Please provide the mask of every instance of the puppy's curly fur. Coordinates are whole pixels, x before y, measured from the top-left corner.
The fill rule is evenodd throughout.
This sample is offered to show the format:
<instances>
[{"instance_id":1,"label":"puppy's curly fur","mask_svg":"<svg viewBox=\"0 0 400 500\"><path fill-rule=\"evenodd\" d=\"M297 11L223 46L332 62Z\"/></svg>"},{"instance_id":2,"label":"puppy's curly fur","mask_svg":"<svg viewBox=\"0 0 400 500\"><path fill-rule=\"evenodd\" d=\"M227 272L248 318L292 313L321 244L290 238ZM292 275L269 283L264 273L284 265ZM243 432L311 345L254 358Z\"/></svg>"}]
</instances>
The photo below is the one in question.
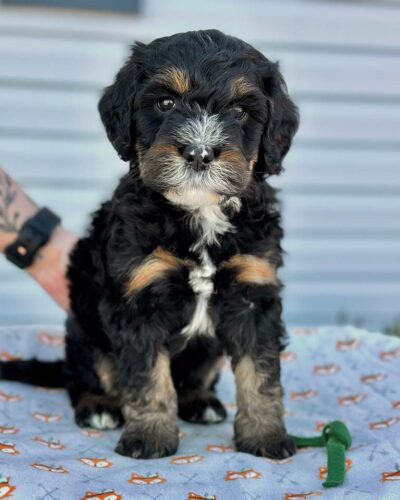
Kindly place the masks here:
<instances>
[{"instance_id":1,"label":"puppy's curly fur","mask_svg":"<svg viewBox=\"0 0 400 500\"><path fill-rule=\"evenodd\" d=\"M94 216L86 237L80 239L72 254L68 275L71 285L71 308L67 323L65 381L79 426L112 428L125 423L116 451L129 457L151 458L174 454L178 445L177 417L204 424L224 420L226 413L214 390L224 353L230 354L236 379L238 408L235 423L236 449L262 456L282 458L295 451L284 427L279 357L285 335L281 317L280 283L275 272L282 262L280 214L273 189L265 181L265 177L279 172L298 125L297 109L288 96L278 66L248 44L213 29L174 35L145 44L135 43L130 57L100 99L99 110L109 138L121 158L130 163L130 171L122 178L110 201L104 203ZM2 377L47 385L60 383L60 365L18 362L2 365Z\"/></svg>"}]
</instances>

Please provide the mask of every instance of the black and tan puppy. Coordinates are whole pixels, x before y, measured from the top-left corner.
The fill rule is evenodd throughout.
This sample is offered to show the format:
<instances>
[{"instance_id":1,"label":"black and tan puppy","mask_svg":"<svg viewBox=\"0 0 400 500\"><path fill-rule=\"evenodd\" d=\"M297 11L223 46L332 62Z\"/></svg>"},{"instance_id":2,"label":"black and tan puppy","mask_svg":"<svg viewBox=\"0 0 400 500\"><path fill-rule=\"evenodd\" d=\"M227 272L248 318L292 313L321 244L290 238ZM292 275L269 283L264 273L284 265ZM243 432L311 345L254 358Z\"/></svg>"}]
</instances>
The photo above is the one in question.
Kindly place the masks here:
<instances>
[{"instance_id":1,"label":"black and tan puppy","mask_svg":"<svg viewBox=\"0 0 400 500\"><path fill-rule=\"evenodd\" d=\"M213 391L224 353L231 356L236 381L238 410L235 421L235 440L238 451L282 459L295 451L284 427L279 355L285 334L281 318L280 284L276 272L281 263L281 236L280 217L273 189L265 182L265 177L279 172L298 124L297 109L287 95L279 68L248 44L214 30L185 33L158 39L148 45L134 44L131 56L100 100L99 109L108 136L120 157L131 164L129 172L122 178L110 201L104 204L95 215L88 235L80 240L72 254L69 275L71 286L71 309L67 323L66 363L46 364L33 361L2 364L2 377L45 385L64 385L68 389L78 425L102 428L124 427L116 451L129 457L150 458L174 454L178 445L177 415L190 422L209 423L222 421L227 413Z\"/></svg>"}]
</instances>

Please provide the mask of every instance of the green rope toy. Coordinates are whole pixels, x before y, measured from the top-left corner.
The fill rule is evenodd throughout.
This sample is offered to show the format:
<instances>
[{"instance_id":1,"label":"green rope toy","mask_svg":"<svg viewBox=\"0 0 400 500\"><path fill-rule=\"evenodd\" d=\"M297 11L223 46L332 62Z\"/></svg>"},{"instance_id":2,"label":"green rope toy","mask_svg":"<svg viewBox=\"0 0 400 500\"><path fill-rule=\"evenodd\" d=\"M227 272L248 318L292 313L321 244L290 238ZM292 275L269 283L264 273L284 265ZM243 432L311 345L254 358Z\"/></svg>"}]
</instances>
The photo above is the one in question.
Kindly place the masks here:
<instances>
[{"instance_id":1,"label":"green rope toy","mask_svg":"<svg viewBox=\"0 0 400 500\"><path fill-rule=\"evenodd\" d=\"M336 487L343 484L345 476L345 451L350 448L352 442L350 432L344 423L340 421L333 421L324 426L321 436L311 437L310 438L290 435L290 437L298 448L309 447L322 447L326 446L328 458L327 465L327 478L323 485L324 488Z\"/></svg>"}]
</instances>

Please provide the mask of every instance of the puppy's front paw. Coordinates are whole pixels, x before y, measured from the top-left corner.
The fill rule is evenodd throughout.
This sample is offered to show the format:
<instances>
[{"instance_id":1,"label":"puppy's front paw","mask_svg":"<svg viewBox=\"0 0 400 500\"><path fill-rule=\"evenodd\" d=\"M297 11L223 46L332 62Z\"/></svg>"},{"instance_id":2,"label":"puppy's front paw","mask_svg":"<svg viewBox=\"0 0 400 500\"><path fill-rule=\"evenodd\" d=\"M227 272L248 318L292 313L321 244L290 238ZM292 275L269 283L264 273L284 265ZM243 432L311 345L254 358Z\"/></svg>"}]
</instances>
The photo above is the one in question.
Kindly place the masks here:
<instances>
[{"instance_id":1,"label":"puppy's front paw","mask_svg":"<svg viewBox=\"0 0 400 500\"><path fill-rule=\"evenodd\" d=\"M185 420L193 423L210 424L222 422L226 419L227 415L225 408L219 400L214 396L210 396L205 398L196 398L188 400L180 400L178 407L179 417Z\"/></svg>"},{"instance_id":2,"label":"puppy's front paw","mask_svg":"<svg viewBox=\"0 0 400 500\"><path fill-rule=\"evenodd\" d=\"M235 438L237 450L255 455L273 459L283 459L288 458L296 453L296 447L292 440L285 434L280 434L276 435L255 437L251 438L247 437L244 440L237 436Z\"/></svg>"},{"instance_id":3,"label":"puppy's front paw","mask_svg":"<svg viewBox=\"0 0 400 500\"><path fill-rule=\"evenodd\" d=\"M122 426L123 422L123 417L118 402L113 398L106 396L100 396L93 395L83 397L75 409L75 420L78 426L83 427L89 427L102 430L115 429Z\"/></svg>"},{"instance_id":4,"label":"puppy's front paw","mask_svg":"<svg viewBox=\"0 0 400 500\"><path fill-rule=\"evenodd\" d=\"M172 455L176 452L179 443L178 434L178 427L174 432L162 433L156 429L152 432L144 431L139 427L135 429L126 429L123 433L116 448L116 453L133 458L147 459L160 458Z\"/></svg>"}]
</instances>

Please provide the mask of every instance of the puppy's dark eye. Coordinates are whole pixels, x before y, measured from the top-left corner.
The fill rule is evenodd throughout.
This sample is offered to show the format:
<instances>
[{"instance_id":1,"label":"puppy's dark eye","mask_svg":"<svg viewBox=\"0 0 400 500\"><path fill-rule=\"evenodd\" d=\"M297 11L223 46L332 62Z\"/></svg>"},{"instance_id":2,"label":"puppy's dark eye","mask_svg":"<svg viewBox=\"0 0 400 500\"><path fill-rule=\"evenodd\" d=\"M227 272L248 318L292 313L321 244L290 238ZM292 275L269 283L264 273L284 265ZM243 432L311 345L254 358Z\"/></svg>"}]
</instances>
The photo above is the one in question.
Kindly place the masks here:
<instances>
[{"instance_id":1,"label":"puppy's dark eye","mask_svg":"<svg viewBox=\"0 0 400 500\"><path fill-rule=\"evenodd\" d=\"M234 106L233 109L233 114L235 119L239 121L243 120L246 116L247 114L241 106Z\"/></svg>"},{"instance_id":2,"label":"puppy's dark eye","mask_svg":"<svg viewBox=\"0 0 400 500\"><path fill-rule=\"evenodd\" d=\"M159 110L163 112L167 112L171 110L175 107L175 103L173 99L169 97L162 97L164 98L160 98L157 102L157 106L159 109Z\"/></svg>"}]
</instances>

